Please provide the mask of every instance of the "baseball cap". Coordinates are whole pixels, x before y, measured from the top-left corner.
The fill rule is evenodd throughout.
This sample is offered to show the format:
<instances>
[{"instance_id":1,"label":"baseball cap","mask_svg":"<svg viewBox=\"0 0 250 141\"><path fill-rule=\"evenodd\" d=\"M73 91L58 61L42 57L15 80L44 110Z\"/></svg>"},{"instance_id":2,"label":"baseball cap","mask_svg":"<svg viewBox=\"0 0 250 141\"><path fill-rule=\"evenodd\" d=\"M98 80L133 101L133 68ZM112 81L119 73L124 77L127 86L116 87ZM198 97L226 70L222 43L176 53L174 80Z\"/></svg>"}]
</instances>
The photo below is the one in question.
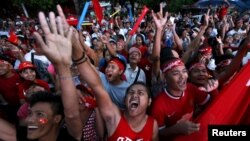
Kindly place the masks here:
<instances>
[{"instance_id":1,"label":"baseball cap","mask_svg":"<svg viewBox=\"0 0 250 141\"><path fill-rule=\"evenodd\" d=\"M140 49L139 49L136 47L131 47L129 50L129 54L133 53L131 52L135 52L139 53L140 57L141 56L141 52Z\"/></svg>"},{"instance_id":2,"label":"baseball cap","mask_svg":"<svg viewBox=\"0 0 250 141\"><path fill-rule=\"evenodd\" d=\"M32 69L36 69L36 68L31 62L27 61L26 61L24 62L23 62L19 65L18 70L18 71L22 71L24 69L31 68Z\"/></svg>"}]
</instances>

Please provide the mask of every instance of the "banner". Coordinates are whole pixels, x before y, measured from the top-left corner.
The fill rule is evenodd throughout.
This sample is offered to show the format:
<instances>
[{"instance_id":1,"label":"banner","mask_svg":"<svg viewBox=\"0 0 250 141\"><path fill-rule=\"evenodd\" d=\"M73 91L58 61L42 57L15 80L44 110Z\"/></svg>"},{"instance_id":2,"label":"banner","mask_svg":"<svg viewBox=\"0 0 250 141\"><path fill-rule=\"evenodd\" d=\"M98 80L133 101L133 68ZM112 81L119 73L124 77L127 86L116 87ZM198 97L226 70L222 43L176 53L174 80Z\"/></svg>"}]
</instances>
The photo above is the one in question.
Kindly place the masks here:
<instances>
[{"instance_id":1,"label":"banner","mask_svg":"<svg viewBox=\"0 0 250 141\"><path fill-rule=\"evenodd\" d=\"M220 91L220 93L208 107L203 112L195 121L195 122L200 123L200 131L192 134L183 136L179 136L175 138L175 141L208 141L208 125L245 125L245 124L249 125L250 123L250 116L249 118L250 110L250 106L249 108L250 102L250 63L249 61L231 81L227 86Z\"/></svg>"}]
</instances>

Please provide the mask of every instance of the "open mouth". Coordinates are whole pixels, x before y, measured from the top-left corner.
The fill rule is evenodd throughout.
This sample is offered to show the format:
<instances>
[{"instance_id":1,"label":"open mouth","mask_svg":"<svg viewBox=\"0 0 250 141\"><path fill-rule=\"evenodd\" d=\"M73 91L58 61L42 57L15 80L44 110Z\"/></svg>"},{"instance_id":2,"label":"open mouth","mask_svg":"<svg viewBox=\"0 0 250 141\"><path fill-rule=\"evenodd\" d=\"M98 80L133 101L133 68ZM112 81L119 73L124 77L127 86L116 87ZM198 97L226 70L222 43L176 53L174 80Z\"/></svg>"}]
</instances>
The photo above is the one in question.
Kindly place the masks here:
<instances>
[{"instance_id":1,"label":"open mouth","mask_svg":"<svg viewBox=\"0 0 250 141\"><path fill-rule=\"evenodd\" d=\"M137 109L139 106L139 102L136 100L132 100L130 103L130 109L133 110Z\"/></svg>"},{"instance_id":2,"label":"open mouth","mask_svg":"<svg viewBox=\"0 0 250 141\"><path fill-rule=\"evenodd\" d=\"M111 78L112 76L112 74L106 74L107 79L108 78Z\"/></svg>"},{"instance_id":3,"label":"open mouth","mask_svg":"<svg viewBox=\"0 0 250 141\"><path fill-rule=\"evenodd\" d=\"M30 130L38 129L38 126L27 126L27 129Z\"/></svg>"},{"instance_id":4,"label":"open mouth","mask_svg":"<svg viewBox=\"0 0 250 141\"><path fill-rule=\"evenodd\" d=\"M32 133L32 132L37 130L38 128L38 126L27 126L27 131L28 133Z\"/></svg>"},{"instance_id":5,"label":"open mouth","mask_svg":"<svg viewBox=\"0 0 250 141\"><path fill-rule=\"evenodd\" d=\"M186 81L180 81L178 84L181 86L185 86L186 85Z\"/></svg>"}]
</instances>

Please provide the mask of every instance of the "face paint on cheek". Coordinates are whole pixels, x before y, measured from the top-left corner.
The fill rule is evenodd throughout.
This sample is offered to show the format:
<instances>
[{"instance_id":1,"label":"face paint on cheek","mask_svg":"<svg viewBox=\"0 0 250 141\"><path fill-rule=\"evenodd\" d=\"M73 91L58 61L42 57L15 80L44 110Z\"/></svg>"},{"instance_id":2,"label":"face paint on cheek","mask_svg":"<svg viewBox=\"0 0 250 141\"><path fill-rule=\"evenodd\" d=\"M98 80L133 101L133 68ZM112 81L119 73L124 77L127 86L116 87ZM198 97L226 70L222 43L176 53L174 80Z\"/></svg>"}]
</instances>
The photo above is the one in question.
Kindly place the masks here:
<instances>
[{"instance_id":1,"label":"face paint on cheek","mask_svg":"<svg viewBox=\"0 0 250 141\"><path fill-rule=\"evenodd\" d=\"M37 121L39 121L39 124L44 125L42 124L47 124L48 123L48 119L46 118L41 118Z\"/></svg>"}]
</instances>

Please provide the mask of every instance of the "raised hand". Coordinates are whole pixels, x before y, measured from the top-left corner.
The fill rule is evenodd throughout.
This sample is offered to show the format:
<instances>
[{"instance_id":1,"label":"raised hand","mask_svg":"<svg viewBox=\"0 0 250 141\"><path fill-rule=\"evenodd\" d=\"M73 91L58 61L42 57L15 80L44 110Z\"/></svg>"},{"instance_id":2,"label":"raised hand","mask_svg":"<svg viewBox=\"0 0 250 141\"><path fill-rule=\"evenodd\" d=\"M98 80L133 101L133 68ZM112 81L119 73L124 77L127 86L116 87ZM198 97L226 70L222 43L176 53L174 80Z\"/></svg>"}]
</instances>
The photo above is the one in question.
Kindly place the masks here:
<instances>
[{"instance_id":1,"label":"raised hand","mask_svg":"<svg viewBox=\"0 0 250 141\"><path fill-rule=\"evenodd\" d=\"M163 29L167 21L168 13L169 12L166 12L164 18L163 15L163 8L161 7L163 7L161 3L160 5L160 12L156 13L152 10L152 16L154 21L157 28Z\"/></svg>"},{"instance_id":2,"label":"raised hand","mask_svg":"<svg viewBox=\"0 0 250 141\"><path fill-rule=\"evenodd\" d=\"M71 63L72 45L71 41L72 33L72 28L70 28L66 33L63 27L62 20L59 16L55 19L55 14L52 12L49 13L49 20L50 22L48 23L45 16L43 12L39 12L39 21L41 25L41 27L44 33L44 41L43 39L39 33L35 32L34 34L37 42L39 46L37 47L39 48L38 53L43 54L55 65L63 64L64 65L70 65Z\"/></svg>"},{"instance_id":3,"label":"raised hand","mask_svg":"<svg viewBox=\"0 0 250 141\"><path fill-rule=\"evenodd\" d=\"M70 26L69 25L64 14L62 9L60 5L57 5L57 11L59 15L61 18L62 24L64 31L68 31Z\"/></svg>"},{"instance_id":4,"label":"raised hand","mask_svg":"<svg viewBox=\"0 0 250 141\"><path fill-rule=\"evenodd\" d=\"M220 44L222 43L222 40L220 36L218 37L216 37L216 41Z\"/></svg>"},{"instance_id":5,"label":"raised hand","mask_svg":"<svg viewBox=\"0 0 250 141\"><path fill-rule=\"evenodd\" d=\"M79 33L75 28L71 27L73 31L72 40L71 38L73 49L73 55L74 57L74 52L75 50L78 51L82 52L83 51L80 46L81 44L83 45L84 40L79 37L81 37L80 34L82 34L79 30ZM67 21L62 9L60 5L57 5L57 10L62 22L63 29L64 31L68 31L70 27ZM75 49L77 48L81 50L79 50Z\"/></svg>"},{"instance_id":6,"label":"raised hand","mask_svg":"<svg viewBox=\"0 0 250 141\"><path fill-rule=\"evenodd\" d=\"M206 14L204 15L205 17L203 23L204 26L208 26L209 22L210 15L209 17L210 13L210 9L208 9Z\"/></svg>"},{"instance_id":7,"label":"raised hand","mask_svg":"<svg viewBox=\"0 0 250 141\"><path fill-rule=\"evenodd\" d=\"M219 84L218 80L214 79L209 79L207 85L204 87L199 87L199 89L206 92L210 92L218 88Z\"/></svg>"},{"instance_id":8,"label":"raised hand","mask_svg":"<svg viewBox=\"0 0 250 141\"><path fill-rule=\"evenodd\" d=\"M107 36L103 35L104 36L101 36L100 40L101 38L101 40L104 44L108 44L109 42L109 38Z\"/></svg>"}]
</instances>

